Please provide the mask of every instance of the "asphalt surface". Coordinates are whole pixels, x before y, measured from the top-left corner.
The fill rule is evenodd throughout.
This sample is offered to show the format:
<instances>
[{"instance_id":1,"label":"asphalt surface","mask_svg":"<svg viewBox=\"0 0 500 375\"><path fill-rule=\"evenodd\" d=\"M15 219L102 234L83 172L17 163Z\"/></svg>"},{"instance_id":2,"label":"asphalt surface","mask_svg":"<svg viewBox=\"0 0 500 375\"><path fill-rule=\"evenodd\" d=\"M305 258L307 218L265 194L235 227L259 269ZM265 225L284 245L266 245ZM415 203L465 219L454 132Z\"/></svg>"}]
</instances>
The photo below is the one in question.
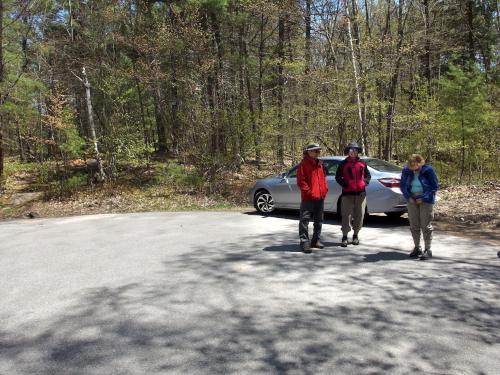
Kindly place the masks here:
<instances>
[{"instance_id":1,"label":"asphalt surface","mask_svg":"<svg viewBox=\"0 0 500 375\"><path fill-rule=\"evenodd\" d=\"M477 241L436 233L433 248L435 257L429 261L410 260L411 236L405 219L393 220L383 217L372 217L360 234L361 245L340 248L340 224L331 218L324 226L324 241L328 247L309 255L298 252L296 214L268 216L240 213L187 212L89 216L0 223L0 374L357 374L500 374L500 260L497 255L498 248Z\"/></svg>"}]
</instances>

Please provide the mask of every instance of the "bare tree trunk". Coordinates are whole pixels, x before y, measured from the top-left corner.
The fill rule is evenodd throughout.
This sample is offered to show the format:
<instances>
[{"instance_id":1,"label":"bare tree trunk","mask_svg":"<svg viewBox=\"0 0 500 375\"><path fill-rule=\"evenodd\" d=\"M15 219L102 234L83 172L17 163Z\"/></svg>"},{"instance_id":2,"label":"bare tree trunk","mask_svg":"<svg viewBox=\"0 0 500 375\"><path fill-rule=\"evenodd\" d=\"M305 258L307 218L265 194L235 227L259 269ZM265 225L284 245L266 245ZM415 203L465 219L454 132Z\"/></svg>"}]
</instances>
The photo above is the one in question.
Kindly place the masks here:
<instances>
[{"instance_id":1,"label":"bare tree trunk","mask_svg":"<svg viewBox=\"0 0 500 375\"><path fill-rule=\"evenodd\" d=\"M165 113L164 108L161 89L159 81L157 82L154 91L155 120L156 124L157 134L158 139L157 146L157 151L164 154L167 150L166 131L166 125L165 121L166 117Z\"/></svg>"},{"instance_id":2,"label":"bare tree trunk","mask_svg":"<svg viewBox=\"0 0 500 375\"><path fill-rule=\"evenodd\" d=\"M260 165L261 157L260 153L259 134L259 129L258 124L255 117L255 111L253 102L253 98L251 86L248 69L246 69L246 84L248 99L248 106L250 114L250 118L252 127L253 138L254 140L255 156L257 165Z\"/></svg>"},{"instance_id":3,"label":"bare tree trunk","mask_svg":"<svg viewBox=\"0 0 500 375\"><path fill-rule=\"evenodd\" d=\"M427 90L429 97L432 93L431 84L431 69L430 46L430 19L429 4L429 0L423 0L424 9L425 35L424 59L424 71L427 82Z\"/></svg>"},{"instance_id":4,"label":"bare tree trunk","mask_svg":"<svg viewBox=\"0 0 500 375\"><path fill-rule=\"evenodd\" d=\"M247 94L248 104L248 108L250 116L250 123L251 123L253 139L256 162L259 166L261 157L260 156L259 133L258 124L256 118L252 91L250 79L250 72L247 64L248 54L248 44L247 40L243 37L244 31L244 27L243 25L241 32L242 37L241 41L243 50L243 60L242 73L244 76Z\"/></svg>"},{"instance_id":5,"label":"bare tree trunk","mask_svg":"<svg viewBox=\"0 0 500 375\"><path fill-rule=\"evenodd\" d=\"M243 144L241 140L242 136L241 128L245 122L244 115L246 104L245 92L246 86L246 75L245 71L246 67L246 60L244 36L245 30L245 24L243 23L238 26L238 40L239 56L240 60L238 68L238 98L234 97L234 102L238 104L238 123L233 131L232 141L233 139L233 160L238 166L239 164L241 148Z\"/></svg>"},{"instance_id":6,"label":"bare tree trunk","mask_svg":"<svg viewBox=\"0 0 500 375\"><path fill-rule=\"evenodd\" d=\"M363 78L365 73L364 72L360 42L361 44L361 37L358 16L358 11L356 1L352 0L352 7L353 11L352 18L353 19L352 23L354 34L355 49L354 52L357 58L357 65L359 66L358 81L360 97L361 117L361 142L366 155L370 155L370 147L368 133L366 95L366 85ZM348 8L347 3L345 8Z\"/></svg>"},{"instance_id":7,"label":"bare tree trunk","mask_svg":"<svg viewBox=\"0 0 500 375\"><path fill-rule=\"evenodd\" d=\"M276 141L277 151L277 161L278 165L284 165L284 129L283 112L284 90L284 84L283 65L285 58L284 44L285 38L285 23L284 16L280 15L278 22L278 57L279 61L278 66L278 87L277 91L278 117L278 127L277 129L278 133Z\"/></svg>"},{"instance_id":8,"label":"bare tree trunk","mask_svg":"<svg viewBox=\"0 0 500 375\"><path fill-rule=\"evenodd\" d=\"M308 115L307 110L310 102L307 100L306 108L304 112L305 115L304 122L301 126L300 122L296 118L294 111L294 106L298 105L301 100L299 96L299 92L300 88L297 79L291 79L288 87L288 91L293 100L289 100L288 104L286 107L289 114L287 123L288 127L287 135L288 135L290 150L293 165L297 162L296 152L297 154L297 139L299 136L299 128L306 129L307 119ZM287 48L288 60L291 65L294 61L294 54L292 38L292 24L289 22L285 28L287 44ZM309 85L307 81L304 92L306 99L309 95ZM302 156L302 151L298 153Z\"/></svg>"},{"instance_id":9,"label":"bare tree trunk","mask_svg":"<svg viewBox=\"0 0 500 375\"><path fill-rule=\"evenodd\" d=\"M215 148L216 152L221 153L225 153L226 149L226 136L225 121L222 107L223 103L223 80L222 81L223 73L223 63L224 51L222 43L222 39L220 25L220 21L215 13L210 14L214 35L214 47L216 54L216 61L214 74L215 78L214 93L213 97L215 101L215 106L216 110L215 114L217 118L216 127L214 136Z\"/></svg>"},{"instance_id":10,"label":"bare tree trunk","mask_svg":"<svg viewBox=\"0 0 500 375\"><path fill-rule=\"evenodd\" d=\"M173 155L177 157L180 151L180 140L181 128L178 113L179 106L178 85L176 67L176 59L174 54L171 54L171 63L172 67L171 82L171 101L170 105L171 113L171 151Z\"/></svg>"},{"instance_id":11,"label":"bare tree trunk","mask_svg":"<svg viewBox=\"0 0 500 375\"><path fill-rule=\"evenodd\" d=\"M365 14L365 20L367 32L368 36L371 37L371 29L369 19L369 11L368 4L367 0L364 0Z\"/></svg>"},{"instance_id":12,"label":"bare tree trunk","mask_svg":"<svg viewBox=\"0 0 500 375\"><path fill-rule=\"evenodd\" d=\"M365 149L364 131L363 106L361 98L361 90L359 82L359 78L357 66L357 61L355 52L354 47L352 34L351 29L351 24L349 10L349 6L346 2L346 17L348 29L348 35L351 53L351 57L353 69L354 78L355 82L355 87L358 110L359 124L359 128L360 146Z\"/></svg>"},{"instance_id":13,"label":"bare tree trunk","mask_svg":"<svg viewBox=\"0 0 500 375\"><path fill-rule=\"evenodd\" d=\"M25 162L26 160L26 156L24 151L24 147L21 133L19 123L20 122L16 121L16 129L19 147L19 154L21 162Z\"/></svg>"},{"instance_id":14,"label":"bare tree trunk","mask_svg":"<svg viewBox=\"0 0 500 375\"><path fill-rule=\"evenodd\" d=\"M386 130L386 141L384 153L384 158L389 161L392 157L393 143L393 122L395 102L396 93L398 77L398 73L393 73L389 89L389 102L386 117L387 121ZM399 66L396 67L399 68Z\"/></svg>"},{"instance_id":15,"label":"bare tree trunk","mask_svg":"<svg viewBox=\"0 0 500 375\"><path fill-rule=\"evenodd\" d=\"M343 154L343 150L347 142L346 135L346 121L344 116L342 116L339 122L338 127L338 145L339 154Z\"/></svg>"},{"instance_id":16,"label":"bare tree trunk","mask_svg":"<svg viewBox=\"0 0 500 375\"><path fill-rule=\"evenodd\" d=\"M28 133L28 141L26 142L25 143L26 150L25 155L27 156L27 160L33 161L31 160L36 160L36 156L32 150L31 147L30 140L32 137L32 132L31 128L29 128Z\"/></svg>"},{"instance_id":17,"label":"bare tree trunk","mask_svg":"<svg viewBox=\"0 0 500 375\"><path fill-rule=\"evenodd\" d=\"M311 61L312 54L311 53L311 0L306 0L306 4L305 25L305 72L307 75L310 71Z\"/></svg>"},{"instance_id":18,"label":"bare tree trunk","mask_svg":"<svg viewBox=\"0 0 500 375\"><path fill-rule=\"evenodd\" d=\"M74 35L73 18L72 1L70 0L68 0L69 10L69 23L70 29L71 35L70 33L71 39L73 42L74 40Z\"/></svg>"},{"instance_id":19,"label":"bare tree trunk","mask_svg":"<svg viewBox=\"0 0 500 375\"><path fill-rule=\"evenodd\" d=\"M395 104L399 74L400 66L401 66L402 54L401 48L404 37L404 29L408 12L407 12L405 17L403 17L404 0L400 0L398 11L398 38L396 50L397 55L394 69L391 78L389 89L389 103L386 116L387 120L386 139L386 143L384 153L385 160L389 160L392 158L393 136L393 123Z\"/></svg>"},{"instance_id":20,"label":"bare tree trunk","mask_svg":"<svg viewBox=\"0 0 500 375\"><path fill-rule=\"evenodd\" d=\"M464 119L464 115L463 111L464 111L463 107L461 106L460 110L461 114L461 138L462 143L461 148L461 160L460 179L460 183L462 182L465 166L465 134Z\"/></svg>"},{"instance_id":21,"label":"bare tree trunk","mask_svg":"<svg viewBox=\"0 0 500 375\"><path fill-rule=\"evenodd\" d=\"M3 132L3 125L4 127L3 118L3 102L4 100L2 91L0 91L0 178L3 177L4 169L4 155ZM4 5L3 0L0 0L0 85L3 85L4 79L4 70L3 47L3 21Z\"/></svg>"},{"instance_id":22,"label":"bare tree trunk","mask_svg":"<svg viewBox=\"0 0 500 375\"><path fill-rule=\"evenodd\" d=\"M380 103L380 101L377 106L377 113L378 133L378 150L377 154L378 158L382 158L383 150L383 141L382 143L383 138L382 113L382 107ZM379 94L379 97L382 97L382 94ZM378 89L381 90L381 88Z\"/></svg>"},{"instance_id":23,"label":"bare tree trunk","mask_svg":"<svg viewBox=\"0 0 500 375\"><path fill-rule=\"evenodd\" d=\"M262 128L263 105L263 89L264 57L265 42L264 33L264 29L267 19L265 20L264 16L262 13L261 15L259 35L259 69L258 92L258 126L256 130L257 135L256 142L259 145L256 148L256 155L258 168L260 169L260 159L261 161L260 146L261 136L260 132Z\"/></svg>"},{"instance_id":24,"label":"bare tree trunk","mask_svg":"<svg viewBox=\"0 0 500 375\"><path fill-rule=\"evenodd\" d=\"M97 162L98 173L98 177L99 181L105 181L106 177L103 167L102 162L99 151L93 116L93 113L91 97L91 86L86 73L85 66L82 70L83 79L84 87L85 85L87 110L89 126L90 131L94 149L95 158Z\"/></svg>"},{"instance_id":25,"label":"bare tree trunk","mask_svg":"<svg viewBox=\"0 0 500 375\"><path fill-rule=\"evenodd\" d=\"M466 11L467 21L468 34L467 32L468 40L469 58L471 63L475 62L474 36L474 14L473 10L474 4L474 0L467 0Z\"/></svg>"},{"instance_id":26,"label":"bare tree trunk","mask_svg":"<svg viewBox=\"0 0 500 375\"><path fill-rule=\"evenodd\" d=\"M496 23L497 33L500 34L500 3L498 2L496 2L496 8L495 6L496 12L494 12L496 15Z\"/></svg>"},{"instance_id":27,"label":"bare tree trunk","mask_svg":"<svg viewBox=\"0 0 500 375\"><path fill-rule=\"evenodd\" d=\"M173 50L170 54L171 76L170 87L171 101L170 105L171 113L171 150L174 156L179 156L180 126L178 115L179 98L178 94L177 65L177 58ZM170 3L168 12L172 28L175 29L176 25L175 14L171 4Z\"/></svg>"},{"instance_id":28,"label":"bare tree trunk","mask_svg":"<svg viewBox=\"0 0 500 375\"><path fill-rule=\"evenodd\" d=\"M143 131L144 143L147 148L150 144L149 135L147 128L145 117L144 105L142 92L139 81L138 79L135 79L136 86L137 90L140 109L141 116L141 120Z\"/></svg>"},{"instance_id":29,"label":"bare tree trunk","mask_svg":"<svg viewBox=\"0 0 500 375\"><path fill-rule=\"evenodd\" d=\"M309 75L311 67L312 60L311 45L311 0L306 0L305 28L305 76L304 109L304 122L303 127L307 129L308 120L309 114L309 98L310 92Z\"/></svg>"},{"instance_id":30,"label":"bare tree trunk","mask_svg":"<svg viewBox=\"0 0 500 375\"><path fill-rule=\"evenodd\" d=\"M218 118L216 112L216 92L214 74L213 72L209 72L207 79L207 99L209 107L211 123L210 146L210 152L213 157L217 154L217 132L218 124L217 126Z\"/></svg>"},{"instance_id":31,"label":"bare tree trunk","mask_svg":"<svg viewBox=\"0 0 500 375\"><path fill-rule=\"evenodd\" d=\"M378 96L377 112L378 112L377 118L378 128L378 157L381 158L383 157L384 149L383 124L382 105L386 97L386 88L381 78L377 76L376 81ZM387 34L391 34L390 26L391 20L391 0L386 0L387 5L385 21L385 25L382 33L381 40L381 50L384 55L386 51L385 43ZM376 69L381 71L383 65L381 60L376 58Z\"/></svg>"},{"instance_id":32,"label":"bare tree trunk","mask_svg":"<svg viewBox=\"0 0 500 375\"><path fill-rule=\"evenodd\" d=\"M38 94L38 100L37 111L38 109L37 123L39 131L39 138L42 139L43 137L43 123L42 119L43 115L42 116L43 111L42 104L42 94L40 91ZM44 161L44 148L43 144L39 144L35 143L35 152L39 151L37 154L39 163L43 163ZM37 150L37 147L39 147L39 150Z\"/></svg>"}]
</instances>

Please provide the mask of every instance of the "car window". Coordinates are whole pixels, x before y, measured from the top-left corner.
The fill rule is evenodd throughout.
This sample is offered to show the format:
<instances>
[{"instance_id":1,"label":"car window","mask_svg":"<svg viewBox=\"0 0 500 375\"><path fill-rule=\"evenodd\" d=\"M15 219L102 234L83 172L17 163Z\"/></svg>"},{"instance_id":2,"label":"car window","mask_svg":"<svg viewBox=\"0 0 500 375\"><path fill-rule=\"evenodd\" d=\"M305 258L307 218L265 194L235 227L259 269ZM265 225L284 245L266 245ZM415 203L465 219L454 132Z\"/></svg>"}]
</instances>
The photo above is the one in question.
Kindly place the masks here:
<instances>
[{"instance_id":1,"label":"car window","mask_svg":"<svg viewBox=\"0 0 500 375\"><path fill-rule=\"evenodd\" d=\"M339 161L335 160L323 160L324 166L328 177L329 176L335 175L337 169L339 164ZM295 178L297 174L298 165L290 170L287 176L289 178Z\"/></svg>"},{"instance_id":2,"label":"car window","mask_svg":"<svg viewBox=\"0 0 500 375\"><path fill-rule=\"evenodd\" d=\"M297 170L298 166L297 166L293 168L289 171L289 172L287 176L289 178L295 178L297 174Z\"/></svg>"},{"instance_id":3,"label":"car window","mask_svg":"<svg viewBox=\"0 0 500 375\"><path fill-rule=\"evenodd\" d=\"M371 159L366 158L368 159L363 159L366 163L367 165L376 170L381 172L400 173L401 173L402 169L402 167L396 165L379 159Z\"/></svg>"},{"instance_id":4,"label":"car window","mask_svg":"<svg viewBox=\"0 0 500 375\"><path fill-rule=\"evenodd\" d=\"M335 160L323 160L327 176L334 176L339 165L339 161Z\"/></svg>"}]
</instances>

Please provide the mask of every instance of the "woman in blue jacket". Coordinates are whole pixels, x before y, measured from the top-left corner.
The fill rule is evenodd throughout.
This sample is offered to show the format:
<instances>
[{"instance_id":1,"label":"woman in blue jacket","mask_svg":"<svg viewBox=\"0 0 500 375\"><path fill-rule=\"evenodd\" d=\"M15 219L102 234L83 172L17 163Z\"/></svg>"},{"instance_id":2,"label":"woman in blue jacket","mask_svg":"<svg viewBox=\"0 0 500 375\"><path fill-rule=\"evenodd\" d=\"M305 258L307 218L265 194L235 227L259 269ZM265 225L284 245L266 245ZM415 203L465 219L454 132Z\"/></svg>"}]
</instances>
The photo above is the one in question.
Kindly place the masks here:
<instances>
[{"instance_id":1,"label":"woman in blue jacket","mask_svg":"<svg viewBox=\"0 0 500 375\"><path fill-rule=\"evenodd\" d=\"M408 160L407 166L403 169L401 179L401 190L405 198L408 202L408 216L410 224L410 228L414 243L414 248L409 257L418 258L424 260L432 257L431 245L433 228L432 223L434 216L433 208L435 203L435 198L439 183L434 169L429 165L425 164L425 161L421 155L413 154ZM420 245L421 231L423 235L425 248L423 252Z\"/></svg>"}]
</instances>

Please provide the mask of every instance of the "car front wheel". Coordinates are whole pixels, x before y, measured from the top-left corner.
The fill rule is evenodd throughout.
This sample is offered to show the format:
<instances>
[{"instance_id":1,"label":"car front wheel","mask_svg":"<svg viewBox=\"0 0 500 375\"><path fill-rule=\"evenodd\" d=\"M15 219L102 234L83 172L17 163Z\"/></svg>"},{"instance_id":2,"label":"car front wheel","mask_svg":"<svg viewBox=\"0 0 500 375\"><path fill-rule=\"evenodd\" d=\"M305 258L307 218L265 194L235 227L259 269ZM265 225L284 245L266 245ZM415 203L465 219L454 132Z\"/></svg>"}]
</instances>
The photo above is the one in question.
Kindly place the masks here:
<instances>
[{"instance_id":1,"label":"car front wheel","mask_svg":"<svg viewBox=\"0 0 500 375\"><path fill-rule=\"evenodd\" d=\"M255 208L260 212L266 214L273 212L275 208L274 200L270 193L266 191L261 191L256 194L255 199Z\"/></svg>"}]
</instances>

